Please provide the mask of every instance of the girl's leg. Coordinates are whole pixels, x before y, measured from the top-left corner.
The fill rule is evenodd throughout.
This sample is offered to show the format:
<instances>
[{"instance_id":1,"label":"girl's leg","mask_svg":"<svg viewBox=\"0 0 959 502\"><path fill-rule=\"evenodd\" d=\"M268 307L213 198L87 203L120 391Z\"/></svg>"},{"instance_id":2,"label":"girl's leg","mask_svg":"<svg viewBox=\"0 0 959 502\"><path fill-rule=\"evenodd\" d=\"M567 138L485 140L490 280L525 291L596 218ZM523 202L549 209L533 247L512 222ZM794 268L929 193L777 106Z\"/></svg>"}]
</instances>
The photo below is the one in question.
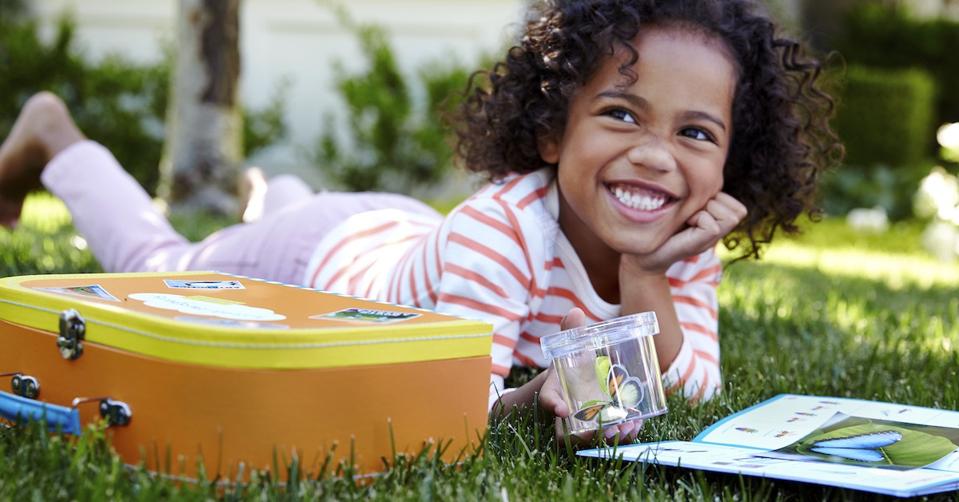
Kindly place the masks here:
<instances>
[{"instance_id":1,"label":"girl's leg","mask_svg":"<svg viewBox=\"0 0 959 502\"><path fill-rule=\"evenodd\" d=\"M91 141L83 141L74 144L54 156L42 172L41 179L44 186L65 203L71 214L75 228L86 239L91 251L105 271L112 272L162 271L183 270L189 268L193 245L175 231L164 216L154 207L147 193L120 165L106 148Z\"/></svg>"},{"instance_id":2,"label":"girl's leg","mask_svg":"<svg viewBox=\"0 0 959 502\"><path fill-rule=\"evenodd\" d=\"M352 216L365 211L384 209L396 209L435 218L438 225L443 217L430 207L415 199L398 194L363 192L358 193L336 192L320 192L300 201L285 206L274 213L268 214L257 223L243 226L255 227L260 245L251 249L250 259L256 272L247 274L293 284L305 284L306 268L316 248L329 231Z\"/></svg>"},{"instance_id":3,"label":"girl's leg","mask_svg":"<svg viewBox=\"0 0 959 502\"><path fill-rule=\"evenodd\" d=\"M243 200L243 209L241 217L243 222L253 222L293 204L304 201L312 196L314 192L303 180L294 175L284 174L273 177L267 181L261 169L253 166L245 170L241 179L240 195Z\"/></svg>"},{"instance_id":4,"label":"girl's leg","mask_svg":"<svg viewBox=\"0 0 959 502\"><path fill-rule=\"evenodd\" d=\"M31 191L41 188L40 177L45 165L53 156L74 144L86 139L73 122L68 112L60 99L49 93L41 93L32 97L24 106L10 133L0 146L0 224L10 228L17 224L25 197Z\"/></svg>"},{"instance_id":5,"label":"girl's leg","mask_svg":"<svg viewBox=\"0 0 959 502\"><path fill-rule=\"evenodd\" d=\"M263 216L275 213L288 206L308 199L314 195L313 190L300 178L294 175L286 174L271 177L267 183L263 201Z\"/></svg>"},{"instance_id":6,"label":"girl's leg","mask_svg":"<svg viewBox=\"0 0 959 502\"><path fill-rule=\"evenodd\" d=\"M244 226L235 226L213 234L201 243L193 244L174 231L164 216L154 208L149 197L134 179L121 168L110 152L98 144L85 140L60 99L48 92L32 97L23 108L11 133L0 148L0 221L8 225L14 224L19 216L24 198L29 191L40 186L40 182L64 201L71 213L75 227L85 237L92 252L105 270L112 272L141 271L164 271L215 268L222 271L244 274L248 272L251 249L260 245L250 233L241 231Z\"/></svg>"},{"instance_id":7,"label":"girl's leg","mask_svg":"<svg viewBox=\"0 0 959 502\"><path fill-rule=\"evenodd\" d=\"M98 144L87 141L74 124L62 102L53 95L47 93L34 96L24 107L11 134L0 147L0 222L10 224L16 221L26 193L42 184L64 201L72 214L75 225L104 269L111 272L128 271L214 270L291 283L299 283L313 250L329 230L352 215L369 210L391 208L440 217L434 210L414 199L394 194L325 192L308 197L292 182L281 182L274 193L277 203L258 222L232 226L215 233L199 243L191 243L175 232L136 181L121 168L110 152Z\"/></svg>"}]
</instances>

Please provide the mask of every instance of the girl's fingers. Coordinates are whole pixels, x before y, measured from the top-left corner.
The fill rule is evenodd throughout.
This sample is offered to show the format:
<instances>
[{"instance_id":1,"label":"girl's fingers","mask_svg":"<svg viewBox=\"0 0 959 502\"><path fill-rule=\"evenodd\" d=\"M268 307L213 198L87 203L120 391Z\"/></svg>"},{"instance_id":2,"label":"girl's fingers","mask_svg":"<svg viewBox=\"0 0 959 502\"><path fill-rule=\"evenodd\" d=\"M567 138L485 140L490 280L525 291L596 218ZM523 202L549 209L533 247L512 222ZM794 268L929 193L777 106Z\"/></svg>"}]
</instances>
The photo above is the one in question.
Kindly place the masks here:
<instances>
[{"instance_id":1,"label":"girl's fingers","mask_svg":"<svg viewBox=\"0 0 959 502\"><path fill-rule=\"evenodd\" d=\"M692 227L686 230L695 235L701 240L707 240L712 236L719 232L721 228L715 217L708 211L708 210L704 209L694 214L687 223Z\"/></svg>"},{"instance_id":2,"label":"girl's fingers","mask_svg":"<svg viewBox=\"0 0 959 502\"><path fill-rule=\"evenodd\" d=\"M738 200L723 192L721 192L715 196L713 200L731 209L740 221L748 215L748 211L745 205Z\"/></svg>"},{"instance_id":3,"label":"girl's fingers","mask_svg":"<svg viewBox=\"0 0 959 502\"><path fill-rule=\"evenodd\" d=\"M556 417L565 418L570 414L569 410L562 396L562 389L555 371L552 367L546 370L548 374L540 390L539 398L540 404L543 408L552 412Z\"/></svg>"},{"instance_id":4,"label":"girl's fingers","mask_svg":"<svg viewBox=\"0 0 959 502\"><path fill-rule=\"evenodd\" d=\"M636 426L633 431L629 438L629 443L635 442L638 436L641 431L644 421L640 419L636 421Z\"/></svg>"},{"instance_id":5,"label":"girl's fingers","mask_svg":"<svg viewBox=\"0 0 959 502\"><path fill-rule=\"evenodd\" d=\"M611 425L606 427L603 429L604 435L607 440L611 439L617 436L620 432L619 427L615 425Z\"/></svg>"},{"instance_id":6,"label":"girl's fingers","mask_svg":"<svg viewBox=\"0 0 959 502\"><path fill-rule=\"evenodd\" d=\"M583 326L586 324L586 319L584 311L582 309L574 307L570 309L561 321L561 331Z\"/></svg>"},{"instance_id":7,"label":"girl's fingers","mask_svg":"<svg viewBox=\"0 0 959 502\"><path fill-rule=\"evenodd\" d=\"M620 425L621 443L631 443L635 441L642 428L644 423L642 419L636 419Z\"/></svg>"},{"instance_id":8,"label":"girl's fingers","mask_svg":"<svg viewBox=\"0 0 959 502\"><path fill-rule=\"evenodd\" d=\"M723 198L717 197L707 203L705 210L713 216L727 232L736 226L746 215L746 210L744 206L733 198L727 196Z\"/></svg>"}]
</instances>

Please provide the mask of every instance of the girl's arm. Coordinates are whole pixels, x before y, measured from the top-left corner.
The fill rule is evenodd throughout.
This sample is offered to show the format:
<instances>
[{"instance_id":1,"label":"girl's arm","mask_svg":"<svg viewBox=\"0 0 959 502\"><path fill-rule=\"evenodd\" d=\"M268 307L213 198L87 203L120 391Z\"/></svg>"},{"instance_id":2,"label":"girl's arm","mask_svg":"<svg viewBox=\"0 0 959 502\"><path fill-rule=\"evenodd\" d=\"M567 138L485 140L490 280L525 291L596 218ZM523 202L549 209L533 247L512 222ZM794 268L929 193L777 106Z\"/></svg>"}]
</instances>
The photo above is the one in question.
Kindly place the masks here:
<instances>
[{"instance_id":1,"label":"girl's arm","mask_svg":"<svg viewBox=\"0 0 959 502\"><path fill-rule=\"evenodd\" d=\"M660 333L654 340L667 392L682 391L683 395L694 401L710 397L720 386L717 289L722 268L714 251L710 250L678 264L671 268L666 276L653 275L646 282L633 279L623 286L623 314L649 307L656 312L660 325Z\"/></svg>"},{"instance_id":2,"label":"girl's arm","mask_svg":"<svg viewBox=\"0 0 959 502\"><path fill-rule=\"evenodd\" d=\"M718 386L718 341L715 336L716 315L715 282L717 260L715 264L704 263L706 268L678 281L680 289L686 288L692 295L674 295L665 271L675 263L697 257L715 256L708 252L746 216L746 207L726 193L719 193L687 221L687 227L674 235L655 251L647 255L621 255L619 277L622 314L627 314L651 310L656 311L660 327L660 335L654 338L660 365L667 377L686 389L685 395L695 400L703 397ZM688 326L687 331L700 328L707 340L696 340L712 346L710 351L692 347L693 335L685 336L683 325ZM708 370L705 366L697 371L697 357L705 360L716 369L711 384ZM677 313L677 307L682 307L684 314L682 321ZM708 318L708 322L702 321L703 311Z\"/></svg>"},{"instance_id":3,"label":"girl's arm","mask_svg":"<svg viewBox=\"0 0 959 502\"><path fill-rule=\"evenodd\" d=\"M534 378L522 386L511 390L500 395L490 408L490 415L503 415L515 407L520 407L529 405L535 403L549 374L549 370L545 370L536 375ZM565 408L565 404L560 400L558 404ZM561 416L568 416L568 411ZM556 415L556 410L549 410L554 412Z\"/></svg>"},{"instance_id":4,"label":"girl's arm","mask_svg":"<svg viewBox=\"0 0 959 502\"><path fill-rule=\"evenodd\" d=\"M644 270L632 270L629 263L623 263L620 268L621 316L648 311L655 311L660 329L659 335L653 338L660 368L664 370L670 367L679 353L684 341L684 335L674 306L667 276L663 273L650 273Z\"/></svg>"}]
</instances>

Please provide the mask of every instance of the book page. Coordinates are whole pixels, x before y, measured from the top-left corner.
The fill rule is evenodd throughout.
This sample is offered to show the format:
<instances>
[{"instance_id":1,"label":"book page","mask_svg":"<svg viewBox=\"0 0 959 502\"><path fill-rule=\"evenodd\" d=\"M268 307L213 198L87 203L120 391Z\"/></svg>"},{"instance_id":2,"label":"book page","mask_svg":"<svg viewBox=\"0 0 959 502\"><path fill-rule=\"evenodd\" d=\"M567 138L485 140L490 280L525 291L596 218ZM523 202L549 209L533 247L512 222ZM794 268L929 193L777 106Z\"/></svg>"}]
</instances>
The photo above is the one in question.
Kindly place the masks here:
<instances>
[{"instance_id":1,"label":"book page","mask_svg":"<svg viewBox=\"0 0 959 502\"><path fill-rule=\"evenodd\" d=\"M838 413L846 415L881 420L945 427L959 428L959 412L854 399L791 395L785 393L721 420L698 435L693 441L746 447L764 450L777 450L785 447L821 428ZM941 465L959 467L959 461L954 460Z\"/></svg>"},{"instance_id":2,"label":"book page","mask_svg":"<svg viewBox=\"0 0 959 502\"><path fill-rule=\"evenodd\" d=\"M899 471L870 469L857 466L757 457L757 451L753 449L697 442L666 441L655 443L628 445L623 447L588 450L577 452L581 456L603 458L620 458L624 460L737 474L807 482L901 496L926 493L954 488L959 481L959 474L925 469L916 469Z\"/></svg>"},{"instance_id":3,"label":"book page","mask_svg":"<svg viewBox=\"0 0 959 502\"><path fill-rule=\"evenodd\" d=\"M859 417L837 413L822 426L798 441L779 449L758 454L766 457L804 461L814 461L881 469L908 470L938 465L948 471L951 463L939 464L948 457L954 457L959 445L959 428L944 427L909 423L901 421Z\"/></svg>"}]
</instances>

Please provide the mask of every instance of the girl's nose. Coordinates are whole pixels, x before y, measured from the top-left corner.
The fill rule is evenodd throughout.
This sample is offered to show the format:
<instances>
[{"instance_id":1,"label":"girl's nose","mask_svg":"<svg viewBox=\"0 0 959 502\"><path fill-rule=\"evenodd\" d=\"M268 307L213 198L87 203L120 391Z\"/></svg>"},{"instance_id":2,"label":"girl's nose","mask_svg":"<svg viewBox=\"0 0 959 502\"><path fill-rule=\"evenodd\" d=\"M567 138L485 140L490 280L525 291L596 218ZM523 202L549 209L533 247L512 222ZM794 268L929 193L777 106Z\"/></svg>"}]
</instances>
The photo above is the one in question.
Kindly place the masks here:
<instances>
[{"instance_id":1,"label":"girl's nose","mask_svg":"<svg viewBox=\"0 0 959 502\"><path fill-rule=\"evenodd\" d=\"M676 169L676 161L669 149L662 140L657 137L651 135L642 142L634 146L627 151L627 158L632 164L661 172L667 172Z\"/></svg>"}]
</instances>

